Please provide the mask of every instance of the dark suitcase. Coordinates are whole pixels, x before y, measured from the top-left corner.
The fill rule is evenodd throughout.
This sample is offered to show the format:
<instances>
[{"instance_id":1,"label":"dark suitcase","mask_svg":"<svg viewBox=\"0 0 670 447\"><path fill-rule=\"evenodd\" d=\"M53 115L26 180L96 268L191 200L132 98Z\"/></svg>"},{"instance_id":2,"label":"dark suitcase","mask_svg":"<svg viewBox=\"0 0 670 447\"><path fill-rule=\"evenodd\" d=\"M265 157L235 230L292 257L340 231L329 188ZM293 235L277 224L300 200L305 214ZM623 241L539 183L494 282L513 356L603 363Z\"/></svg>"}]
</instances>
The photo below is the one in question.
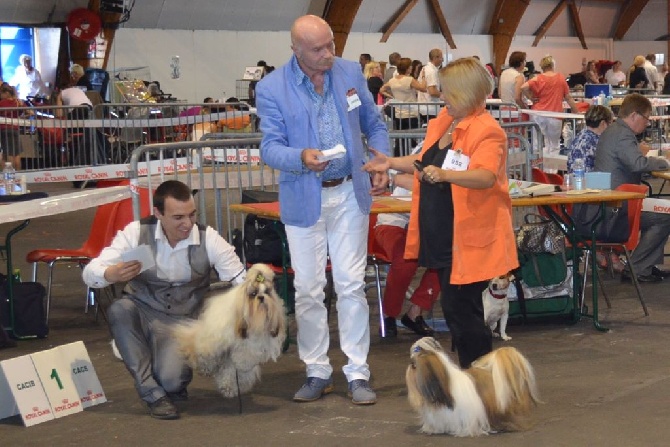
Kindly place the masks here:
<instances>
[{"instance_id":1,"label":"dark suitcase","mask_svg":"<svg viewBox=\"0 0 670 447\"><path fill-rule=\"evenodd\" d=\"M19 282L13 284L13 305L14 323L12 328L10 316L10 310L7 283L0 287L0 301L2 308L0 312L2 315L2 325L7 328L13 329L9 332L18 338L32 337L45 338L48 334L48 329L45 319L45 311L44 302L46 294L46 290L41 283L33 282Z\"/></svg>"}]
</instances>

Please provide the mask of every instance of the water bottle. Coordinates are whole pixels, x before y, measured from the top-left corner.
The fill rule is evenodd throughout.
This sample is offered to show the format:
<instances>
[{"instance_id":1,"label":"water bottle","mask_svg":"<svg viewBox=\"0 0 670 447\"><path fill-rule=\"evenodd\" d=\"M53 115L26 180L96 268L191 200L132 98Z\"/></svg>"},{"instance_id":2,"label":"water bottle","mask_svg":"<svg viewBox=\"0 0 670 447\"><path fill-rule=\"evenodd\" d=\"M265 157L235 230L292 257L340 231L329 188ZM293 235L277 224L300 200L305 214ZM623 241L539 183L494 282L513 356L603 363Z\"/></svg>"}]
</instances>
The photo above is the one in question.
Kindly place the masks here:
<instances>
[{"instance_id":1,"label":"water bottle","mask_svg":"<svg viewBox=\"0 0 670 447\"><path fill-rule=\"evenodd\" d=\"M5 162L3 173L3 181L5 188L5 193L8 195L12 193L15 189L16 177L16 172L11 162Z\"/></svg>"},{"instance_id":2,"label":"water bottle","mask_svg":"<svg viewBox=\"0 0 670 447\"><path fill-rule=\"evenodd\" d=\"M581 190L585 189L585 163L583 158L578 158L573 161L572 167L574 178L574 190Z\"/></svg>"},{"instance_id":3,"label":"water bottle","mask_svg":"<svg viewBox=\"0 0 670 447\"><path fill-rule=\"evenodd\" d=\"M606 97L605 93L601 91L598 97L598 105L605 105L606 99Z\"/></svg>"}]
</instances>

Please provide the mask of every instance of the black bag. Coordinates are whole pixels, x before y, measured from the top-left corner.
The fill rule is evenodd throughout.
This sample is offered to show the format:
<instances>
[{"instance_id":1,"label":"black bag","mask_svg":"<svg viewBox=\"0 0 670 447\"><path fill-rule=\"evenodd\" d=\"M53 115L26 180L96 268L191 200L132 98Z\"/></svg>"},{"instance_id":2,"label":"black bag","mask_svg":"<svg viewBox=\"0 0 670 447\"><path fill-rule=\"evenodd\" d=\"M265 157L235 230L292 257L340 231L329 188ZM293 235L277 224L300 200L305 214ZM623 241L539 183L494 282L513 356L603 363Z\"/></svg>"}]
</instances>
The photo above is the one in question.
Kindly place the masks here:
<instances>
[{"instance_id":1,"label":"black bag","mask_svg":"<svg viewBox=\"0 0 670 447\"><path fill-rule=\"evenodd\" d=\"M282 238L284 234L284 226L281 222L259 217L253 214L250 214L245 217L243 246L245 258L248 263L269 263L281 266L283 249ZM273 202L278 200L278 193L273 191L266 191L246 190L242 192L241 203L266 203Z\"/></svg>"},{"instance_id":2,"label":"black bag","mask_svg":"<svg viewBox=\"0 0 670 447\"><path fill-rule=\"evenodd\" d=\"M269 263L277 265L282 265L282 257L283 247L280 232L284 231L283 223L279 222L257 217L256 215L251 214L246 216L244 227L244 252L247 263Z\"/></svg>"},{"instance_id":3,"label":"black bag","mask_svg":"<svg viewBox=\"0 0 670 447\"><path fill-rule=\"evenodd\" d=\"M604 219L597 225L595 233L596 240L603 242L614 243L621 243L626 242L629 238L630 232L630 228L628 220L628 203L624 202L623 206L619 208L606 207ZM592 225L600 215L600 205L576 204L573 207L572 215L578 235L587 240L591 240L591 229Z\"/></svg>"},{"instance_id":4,"label":"black bag","mask_svg":"<svg viewBox=\"0 0 670 447\"><path fill-rule=\"evenodd\" d=\"M43 338L47 336L49 331L45 319L45 311L44 302L46 294L46 290L41 283L33 282L17 282L13 284L13 293L14 323L13 332L16 337L34 337ZM10 325L10 313L7 284L5 283L0 288L0 303L2 307L0 313L2 316L2 324L8 328Z\"/></svg>"}]
</instances>

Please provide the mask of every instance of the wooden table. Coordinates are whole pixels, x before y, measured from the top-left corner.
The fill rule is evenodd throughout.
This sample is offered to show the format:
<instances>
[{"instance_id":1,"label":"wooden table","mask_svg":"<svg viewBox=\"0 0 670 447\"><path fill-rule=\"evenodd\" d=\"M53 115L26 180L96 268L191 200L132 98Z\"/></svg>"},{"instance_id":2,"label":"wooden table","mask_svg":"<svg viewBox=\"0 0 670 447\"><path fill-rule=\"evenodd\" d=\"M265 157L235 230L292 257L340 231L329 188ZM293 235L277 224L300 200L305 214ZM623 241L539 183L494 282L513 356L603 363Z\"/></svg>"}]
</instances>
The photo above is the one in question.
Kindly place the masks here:
<instances>
[{"instance_id":1,"label":"wooden table","mask_svg":"<svg viewBox=\"0 0 670 447\"><path fill-rule=\"evenodd\" d=\"M573 221L565 210L565 206L583 203L600 204L604 213L605 206L620 206L626 200L645 198L645 194L639 193L611 190L603 190L601 191L577 194L562 192L533 197L519 197L511 199L513 207L543 207L547 212L563 229L573 248L573 259L577 259L578 245L584 241L576 234ZM592 295L593 310L591 315L582 313L579 303L579 284L577 275L573 275L573 294L574 322L578 321L582 317L592 318L594 327L602 332L608 330L600 324L598 316L598 305L597 282L593 280ZM371 214L390 213L408 213L411 209L411 202L409 197L400 198L388 196L374 197ZM255 214L260 217L276 220L280 219L279 202L270 203L234 204L229 207L232 212L247 214ZM591 258L592 277L596 279L597 271L596 257L594 254ZM550 208L557 205L563 207L563 213L557 213ZM590 242L591 250L595 251L596 245L595 237Z\"/></svg>"}]
</instances>

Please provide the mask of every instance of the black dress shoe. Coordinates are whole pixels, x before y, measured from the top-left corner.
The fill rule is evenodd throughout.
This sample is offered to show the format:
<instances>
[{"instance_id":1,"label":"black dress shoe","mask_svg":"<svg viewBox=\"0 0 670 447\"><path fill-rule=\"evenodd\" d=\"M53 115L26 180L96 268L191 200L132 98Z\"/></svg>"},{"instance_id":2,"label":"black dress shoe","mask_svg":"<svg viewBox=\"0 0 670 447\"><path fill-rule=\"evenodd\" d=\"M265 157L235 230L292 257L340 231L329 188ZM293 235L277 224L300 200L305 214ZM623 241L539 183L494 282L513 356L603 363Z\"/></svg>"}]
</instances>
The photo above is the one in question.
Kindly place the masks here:
<instances>
[{"instance_id":1,"label":"black dress shoe","mask_svg":"<svg viewBox=\"0 0 670 447\"><path fill-rule=\"evenodd\" d=\"M662 277L654 275L652 271L652 274L648 275L637 275L637 279L639 283L651 283L660 282L664 279ZM630 282L633 281L629 270L624 270L621 275L621 282Z\"/></svg>"},{"instance_id":2,"label":"black dress shoe","mask_svg":"<svg viewBox=\"0 0 670 447\"><path fill-rule=\"evenodd\" d=\"M156 401L148 404L149 410L151 416L157 419L166 420L171 420L178 419L179 417L178 409L166 395Z\"/></svg>"},{"instance_id":3,"label":"black dress shoe","mask_svg":"<svg viewBox=\"0 0 670 447\"><path fill-rule=\"evenodd\" d=\"M651 270L651 274L654 276L657 276L663 279L668 278L670 277L670 271L660 269L655 266L653 266Z\"/></svg>"},{"instance_id":4,"label":"black dress shoe","mask_svg":"<svg viewBox=\"0 0 670 447\"><path fill-rule=\"evenodd\" d=\"M385 338L392 337L397 337L397 331L396 318L394 317L384 317ZM381 328L380 327L379 334L380 332L380 337L382 336L381 332Z\"/></svg>"},{"instance_id":5,"label":"black dress shoe","mask_svg":"<svg viewBox=\"0 0 670 447\"><path fill-rule=\"evenodd\" d=\"M407 328L411 330L418 335L425 336L431 336L434 334L434 330L429 326L427 325L425 321L421 315L417 316L413 322L408 315L405 313L401 319L401 323Z\"/></svg>"}]
</instances>

